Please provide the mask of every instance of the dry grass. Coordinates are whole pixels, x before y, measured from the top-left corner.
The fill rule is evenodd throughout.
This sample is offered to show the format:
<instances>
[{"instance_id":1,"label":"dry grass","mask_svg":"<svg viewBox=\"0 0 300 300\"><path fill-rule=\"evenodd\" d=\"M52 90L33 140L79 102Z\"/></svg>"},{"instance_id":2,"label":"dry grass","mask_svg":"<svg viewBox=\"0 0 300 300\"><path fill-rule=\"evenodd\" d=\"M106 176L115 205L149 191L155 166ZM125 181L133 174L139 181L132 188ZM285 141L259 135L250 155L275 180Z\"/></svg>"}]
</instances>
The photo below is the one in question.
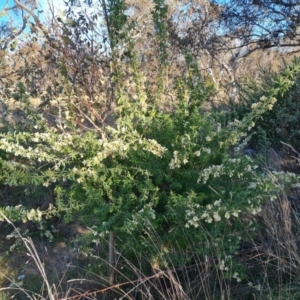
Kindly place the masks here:
<instances>
[{"instance_id":1,"label":"dry grass","mask_svg":"<svg viewBox=\"0 0 300 300\"><path fill-rule=\"evenodd\" d=\"M7 294L2 293L13 290L15 295L19 290L31 300L85 300L109 299L177 300L228 299L232 300L247 299L273 299L300 299L300 218L299 194L296 187L289 193L282 191L276 200L266 203L257 219L258 225L256 232L251 233L252 241L241 245L240 251L236 254L236 258L245 266L246 278L239 283L234 279L228 279L224 273L219 268L219 262L222 256L222 249L215 249L211 239L206 242L211 244L211 252L203 258L199 256L197 249L200 246L194 243L186 228L182 228L182 234L186 239L188 246L188 250L183 250L170 242L162 241L155 230L148 223L148 237L151 237L152 251L152 257L137 250L134 259L127 259L125 254L117 253L117 262L115 267L116 285L110 286L107 279L107 274L102 271L108 268L107 258L108 254L104 251L100 255L95 253L89 256L92 263L102 265L98 272L87 271L87 265L76 264L75 260L71 261L69 268L73 273L68 271L52 284L43 261L39 258L39 254L31 239L24 237L19 234L25 245L30 257L35 263L43 280L40 294L31 292L17 286L0 289L0 297L4 300ZM272 151L268 160L270 170L279 170L283 164L277 154ZM175 262L185 261L186 256L190 256L189 263L179 264ZM206 228L199 228L200 232Z\"/></svg>"},{"instance_id":2,"label":"dry grass","mask_svg":"<svg viewBox=\"0 0 300 300\"><path fill-rule=\"evenodd\" d=\"M115 272L117 280L115 285L109 286L105 276L94 274L89 278L69 278L67 282L62 280L55 285L51 285L39 256L31 239L21 237L30 256L35 262L40 272L46 292L45 296L33 294L29 291L19 288L30 299L52 300L107 299L135 299L152 300L161 299L165 300L228 299L299 299L300 253L299 248L300 218L297 211L292 206L286 194L282 193L276 200L265 205L258 221L260 225L257 234L250 245L238 254L240 261L244 263L248 278L239 283L235 280L228 280L218 268L218 249L212 249L212 255L201 259L196 252L192 253L190 265L177 266L173 264L171 258L175 255L184 257L188 254L171 248L162 255L164 245L153 229L149 229L153 242L153 253L158 254L150 259L137 252L136 265L119 253ZM107 263L105 257L94 257L103 263ZM84 285L77 284L85 281L89 282L84 291ZM66 286L60 286L63 282L69 286L74 285L66 291ZM189 240L191 249L196 246ZM188 237L188 232L182 232ZM145 265L149 267L145 272ZM91 283L94 280L94 289ZM9 289L1 289L2 292Z\"/></svg>"}]
</instances>

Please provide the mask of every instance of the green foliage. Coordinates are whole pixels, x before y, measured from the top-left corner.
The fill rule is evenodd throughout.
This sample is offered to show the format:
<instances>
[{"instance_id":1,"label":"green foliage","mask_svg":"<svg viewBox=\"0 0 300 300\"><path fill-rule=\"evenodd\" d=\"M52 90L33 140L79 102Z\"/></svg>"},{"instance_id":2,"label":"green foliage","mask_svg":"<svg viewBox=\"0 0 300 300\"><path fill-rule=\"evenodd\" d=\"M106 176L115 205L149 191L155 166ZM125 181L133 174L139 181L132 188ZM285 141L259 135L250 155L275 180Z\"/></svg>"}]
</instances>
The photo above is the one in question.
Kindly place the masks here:
<instances>
[{"instance_id":1,"label":"green foliage","mask_svg":"<svg viewBox=\"0 0 300 300\"><path fill-rule=\"evenodd\" d=\"M299 65L295 63L276 76L275 80L251 105L248 112L224 127L214 113L203 112L203 106L214 90L201 77L197 63L188 52L185 57L187 71L170 84L174 97L167 110L163 109L158 98L153 101L153 95L148 93L144 85L146 79L139 65L137 55L133 50L133 43L126 30L125 1L111 1L109 5L111 37L116 51L127 45L130 53L126 60L113 53L111 64L111 84L117 108L114 112L114 123L100 128L96 126L85 131L78 131L75 125L76 111L59 117L59 125L45 126L42 121L36 125L17 130L3 130L0 134L0 165L2 172L0 179L1 184L13 187L22 186L51 187L55 192L56 202L46 210L30 209L21 205L1 207L0 221L6 216L13 220L30 220L39 221L44 217L61 214L69 221L80 214L85 223L103 236L109 231L114 231L117 237L130 236L116 245L119 250L132 255L135 247L156 259L159 267L168 267L168 260L164 255L168 249L159 249L155 255L151 249L153 239L146 229L151 226L165 243L169 243L171 249L189 252L189 244L182 233L187 230L198 255L202 259L209 255L218 258L217 268L229 279L243 279L241 265L233 259L240 246L240 239L247 239L247 233L255 230L254 217L268 199L274 199L283 187L299 180L294 174L277 173L263 174L249 156L230 156L231 149L235 147L237 153L253 129L272 109L278 98L283 97L292 89L299 70ZM153 15L159 47L160 64L167 60L166 33L166 17L167 7L163 1L156 1ZM171 260L178 265L191 263L193 259L189 255L178 257L175 250ZM32 108L26 97L26 88L20 85L17 94L25 100L26 107ZM36 114L33 109L25 109L29 119ZM72 86L66 86L68 90L72 93ZM157 76L163 80L159 69Z\"/></svg>"},{"instance_id":2,"label":"green foliage","mask_svg":"<svg viewBox=\"0 0 300 300\"><path fill-rule=\"evenodd\" d=\"M164 0L155 0L154 2L155 4L154 9L152 12L153 19L155 28L158 45L159 51L159 60L162 65L168 64L167 63L167 58L168 60L167 51L167 42L166 44L167 36L167 21L166 23L167 17L168 7Z\"/></svg>"},{"instance_id":3,"label":"green foliage","mask_svg":"<svg viewBox=\"0 0 300 300\"><path fill-rule=\"evenodd\" d=\"M114 51L116 46L120 45L124 42L128 41L128 29L129 29L126 25L127 21L127 17L125 13L125 11L127 7L124 0L112 0L107 2L107 8L108 17L109 31L109 36L112 50Z\"/></svg>"},{"instance_id":4,"label":"green foliage","mask_svg":"<svg viewBox=\"0 0 300 300\"><path fill-rule=\"evenodd\" d=\"M280 142L288 143L299 149L299 140L300 136L299 119L300 115L298 95L299 93L300 79L299 75L300 67L300 60L295 58L292 64L285 67L278 73L265 72L259 84L257 81L251 81L242 87L242 92L240 101L238 104L232 103L231 109L232 117L240 119L251 110L251 106L261 97L265 95L273 95L277 100L272 109L267 112L255 122L255 125L252 130L254 134L251 143L255 145L263 139L262 131L264 131L267 139L271 142L274 147L281 148L282 144Z\"/></svg>"},{"instance_id":5,"label":"green foliage","mask_svg":"<svg viewBox=\"0 0 300 300\"><path fill-rule=\"evenodd\" d=\"M138 110L140 103L134 101L122 90L122 104L129 108L126 114L119 114L115 128L107 126L101 134L90 132L80 134L74 133L61 133L51 128L43 132L25 132L1 133L0 149L10 155L10 160L1 159L3 183L13 186L30 184L47 186L54 185L57 196L57 207L43 213L38 210L27 211L22 208L6 208L3 212L16 219L15 213L22 218L39 220L43 214L66 212L67 218L71 218L73 212L79 211L88 221L88 225L95 225L100 231L113 230L118 234L125 231L132 233L144 224L141 219L149 219L162 238L171 230L174 241L180 240L181 231L180 227L193 228L204 227L218 244L219 237L229 236L235 231L235 237L221 246L226 253L234 253L238 248L238 239L248 225L241 226L241 216L259 212L262 204L270 197L275 197L283 182L297 180L294 176L283 176L279 184L270 178L255 171L257 167L249 157L231 158L227 155L229 148L238 142L255 118L260 116L274 104L274 98L262 97L261 101L253 106L253 111L240 122L231 124L225 128L212 122L213 115L200 113L201 104L209 97L210 89L204 86L195 63L187 56L188 71L185 77L178 79L174 88L177 93L177 99L171 105L172 113L166 112L145 100L146 109ZM201 245L207 238L192 228L195 240ZM205 255L211 246L207 244L199 248L200 254ZM125 242L122 247L128 247Z\"/></svg>"}]
</instances>

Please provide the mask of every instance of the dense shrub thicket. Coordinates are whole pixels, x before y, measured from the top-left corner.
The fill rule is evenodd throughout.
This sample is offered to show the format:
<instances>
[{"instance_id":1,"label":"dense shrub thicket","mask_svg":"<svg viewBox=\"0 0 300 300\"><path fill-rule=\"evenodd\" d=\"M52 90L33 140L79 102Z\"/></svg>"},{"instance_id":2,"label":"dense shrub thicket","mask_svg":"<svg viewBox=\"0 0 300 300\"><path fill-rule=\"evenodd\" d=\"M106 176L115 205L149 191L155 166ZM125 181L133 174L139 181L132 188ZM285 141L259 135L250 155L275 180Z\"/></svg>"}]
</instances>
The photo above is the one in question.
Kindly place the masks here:
<instances>
[{"instance_id":1,"label":"dense shrub thicket","mask_svg":"<svg viewBox=\"0 0 300 300\"><path fill-rule=\"evenodd\" d=\"M94 242L104 243L110 237L115 236L115 243L110 240L110 252L119 253L132 265L138 262L148 276L153 270L182 269L200 262L214 261L211 267L225 280L218 285L234 280L239 282L248 276L238 254L243 244L254 239L259 229L257 222L262 208L268 200L272 201L298 181L297 174L264 170L253 157L244 154L245 147L257 128L264 130L269 138L276 135L277 141L286 136L286 142L297 143L298 131L297 122L298 108L294 100L298 90L300 64L296 61L263 83L260 89L253 85L254 92L248 92L245 105L233 108L237 117L226 123L221 121L220 112L213 112L203 108L212 95L214 87L203 80L196 61L189 53L185 53L185 70L169 83L167 76L169 47L166 42L166 15L167 7L162 0L156 0L153 12L153 20L156 29L158 58L156 91L145 88L147 77L140 66L138 53L129 34L133 24L127 24L125 1L110 7L111 55L111 71L109 75L114 106L110 108L111 122L99 125L74 99L74 92L66 74L61 75L66 81L59 98L50 100L55 102L51 109L52 120L45 111L40 111L31 103L26 84L20 82L15 85L14 108L9 104L10 99L2 97L1 104L6 113L14 116L17 107L21 114L15 123L3 122L0 134L0 182L3 189L8 187L11 193L22 191L22 197L17 198L19 203L0 206L0 220L7 218L16 222L38 221L56 216L62 216L66 222L79 221L92 229ZM45 195L51 192L53 198L44 205L27 199L45 199ZM164 89L167 84L174 97L165 104ZM78 127L78 115L83 116L84 129ZM118 274L114 280L110 279L110 285L121 278ZM128 271L127 278L133 280L132 274ZM146 259L148 263L148 268L142 263ZM126 44L126 52L120 50ZM117 266L112 259L111 267Z\"/></svg>"}]
</instances>

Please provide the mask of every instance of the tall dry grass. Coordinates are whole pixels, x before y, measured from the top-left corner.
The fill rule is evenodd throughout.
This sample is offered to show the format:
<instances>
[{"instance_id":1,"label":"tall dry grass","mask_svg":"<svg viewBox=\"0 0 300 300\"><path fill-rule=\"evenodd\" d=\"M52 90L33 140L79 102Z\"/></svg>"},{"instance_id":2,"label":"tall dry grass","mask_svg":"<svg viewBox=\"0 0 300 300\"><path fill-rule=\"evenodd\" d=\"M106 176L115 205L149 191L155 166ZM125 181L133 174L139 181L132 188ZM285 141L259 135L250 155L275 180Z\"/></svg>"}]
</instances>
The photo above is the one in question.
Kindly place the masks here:
<instances>
[{"instance_id":1,"label":"tall dry grass","mask_svg":"<svg viewBox=\"0 0 300 300\"><path fill-rule=\"evenodd\" d=\"M255 232L251 233L252 239L241 244L240 252L235 253L235 258L241 262L245 268L246 278L239 282L235 278L229 279L219 267L223 249L215 249L213 241L207 232L207 243L211 244L211 252L204 256L200 256L197 250L199 246L194 242L187 229L182 225L182 234L186 239L188 246L184 249L173 243L161 240L155 229L148 223L147 235L150 239L152 247L150 256L136 248L135 259L128 259L125 254L119 252L116 248L115 285L110 286L105 274L93 274L87 278L74 276L67 281L65 287L62 280L53 285L49 283L49 277L41 260L32 240L19 234L24 243L29 255L34 261L43 280L43 293L37 294L17 286L0 289L4 296L7 291L20 291L30 300L43 300L118 299L167 300L238 299L300 299L300 239L300 200L297 206L297 189L295 188L288 193L283 191L276 199L265 204L260 214L256 219L258 225ZM106 253L100 256L94 255L95 260L107 265ZM90 282L89 289L84 290L80 284L75 284L86 280ZM73 269L80 268L73 264ZM204 227L198 229L203 232Z\"/></svg>"}]
</instances>

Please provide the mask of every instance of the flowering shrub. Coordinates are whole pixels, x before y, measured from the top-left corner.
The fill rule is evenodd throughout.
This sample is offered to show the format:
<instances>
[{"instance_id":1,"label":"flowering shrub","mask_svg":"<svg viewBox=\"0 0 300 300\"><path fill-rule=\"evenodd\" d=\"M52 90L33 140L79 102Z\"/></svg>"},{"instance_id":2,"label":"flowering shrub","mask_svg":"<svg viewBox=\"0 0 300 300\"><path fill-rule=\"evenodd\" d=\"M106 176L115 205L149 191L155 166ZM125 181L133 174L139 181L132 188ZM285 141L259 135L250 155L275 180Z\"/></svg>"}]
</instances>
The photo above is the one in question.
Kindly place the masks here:
<instances>
[{"instance_id":1,"label":"flowering shrub","mask_svg":"<svg viewBox=\"0 0 300 300\"><path fill-rule=\"evenodd\" d=\"M290 143L292 145L297 148L299 147L299 106L298 93L299 95L299 72L300 68L299 59L295 58L291 65L286 66L278 73L273 74L269 72L265 72L262 76L260 83L252 81L245 84L241 87L241 93L240 102L231 104L231 111L232 117L239 119L256 107L257 103L256 104L257 99L272 94L276 99L276 103L269 104L270 110L264 114L263 118L258 119L252 130L254 134L252 138L252 145L258 148L259 141L263 131L270 142L275 147L281 148L282 144L280 142Z\"/></svg>"},{"instance_id":2,"label":"flowering shrub","mask_svg":"<svg viewBox=\"0 0 300 300\"><path fill-rule=\"evenodd\" d=\"M196 250L203 257L211 251L212 243L216 249L222 249L220 270L228 272L228 277L240 279L240 271L227 267L239 247L239 242L245 231L254 229L251 216L257 214L266 200L275 197L287 183L297 182L298 178L291 174L264 174L250 157L229 156L230 150L234 147L239 148L258 120L276 104L276 96L285 93L293 84L293 79L299 70L298 65L292 65L287 73L278 74L276 87L268 91L253 104L249 113L239 120L235 120L223 127L212 113L201 111L202 106L210 96L213 87L205 85L195 61L190 55L186 54L186 73L173 81L172 90L176 96L169 104L168 109L163 109L160 102L161 91L164 84L160 85L155 100L143 85L146 79L139 67L136 52L129 46L130 56L123 62L113 51L112 69L114 93L116 99L115 122L111 126L107 125L102 129L96 126L80 133L77 128L64 121L72 118L71 114L61 118L62 123L48 127L41 124L25 131L1 131L0 136L0 164L2 172L0 178L2 185L17 186L35 185L47 187L52 186L55 192L55 205L43 211L24 207L1 207L1 212L14 220L40 220L45 216L62 213L68 221L79 212L83 221L97 232L113 231L123 241L116 247L122 250L133 251L134 246L139 247L143 245L145 251L151 251L152 240L147 236L147 228L149 224L156 229L162 240L166 239L178 247L187 248L182 236L182 227L189 230L193 239L199 246ZM158 42L162 52L161 59L166 59L166 48L162 44L163 30ZM163 80L162 71L167 66L161 65L158 76ZM156 21L161 23L162 14ZM190 259L187 254L185 264Z\"/></svg>"},{"instance_id":3,"label":"flowering shrub","mask_svg":"<svg viewBox=\"0 0 300 300\"><path fill-rule=\"evenodd\" d=\"M143 111L136 109L141 104L134 101L128 96L126 106L131 108L124 117L120 113L115 128L107 126L101 134L90 132L79 134L75 132L60 133L54 127L41 132L2 132L0 148L10 159L1 158L2 183L10 186L31 184L55 187L56 197L56 207L43 212L33 209L25 213L24 208L3 207L3 213L17 214L22 219L40 219L47 213L64 212L69 219L75 211L81 211L86 220L87 224L96 226L100 231L112 230L121 232L125 229L134 232L142 219L148 218L161 235L167 234L166 228L170 226L175 228L172 233L175 239L177 226L181 224L187 228L213 224L220 224L219 235L228 234L227 229L231 232L236 224L240 224L243 215L259 213L261 205L268 199L276 196L286 181L291 182L298 179L285 173L278 184L272 177L260 173L256 164L248 156L232 158L228 156L229 147L237 146L241 138L246 136L249 129L263 113L269 110L275 101L274 97L261 97L260 101L252 105L252 110L242 121L234 121L224 128L212 121L213 115L200 112L201 105L209 95L209 90L204 86L200 75L194 65L186 77L178 81L176 87L178 98L171 104L173 113L166 112L154 104L147 103L147 109ZM224 222L232 225L224 228Z\"/></svg>"}]
</instances>

